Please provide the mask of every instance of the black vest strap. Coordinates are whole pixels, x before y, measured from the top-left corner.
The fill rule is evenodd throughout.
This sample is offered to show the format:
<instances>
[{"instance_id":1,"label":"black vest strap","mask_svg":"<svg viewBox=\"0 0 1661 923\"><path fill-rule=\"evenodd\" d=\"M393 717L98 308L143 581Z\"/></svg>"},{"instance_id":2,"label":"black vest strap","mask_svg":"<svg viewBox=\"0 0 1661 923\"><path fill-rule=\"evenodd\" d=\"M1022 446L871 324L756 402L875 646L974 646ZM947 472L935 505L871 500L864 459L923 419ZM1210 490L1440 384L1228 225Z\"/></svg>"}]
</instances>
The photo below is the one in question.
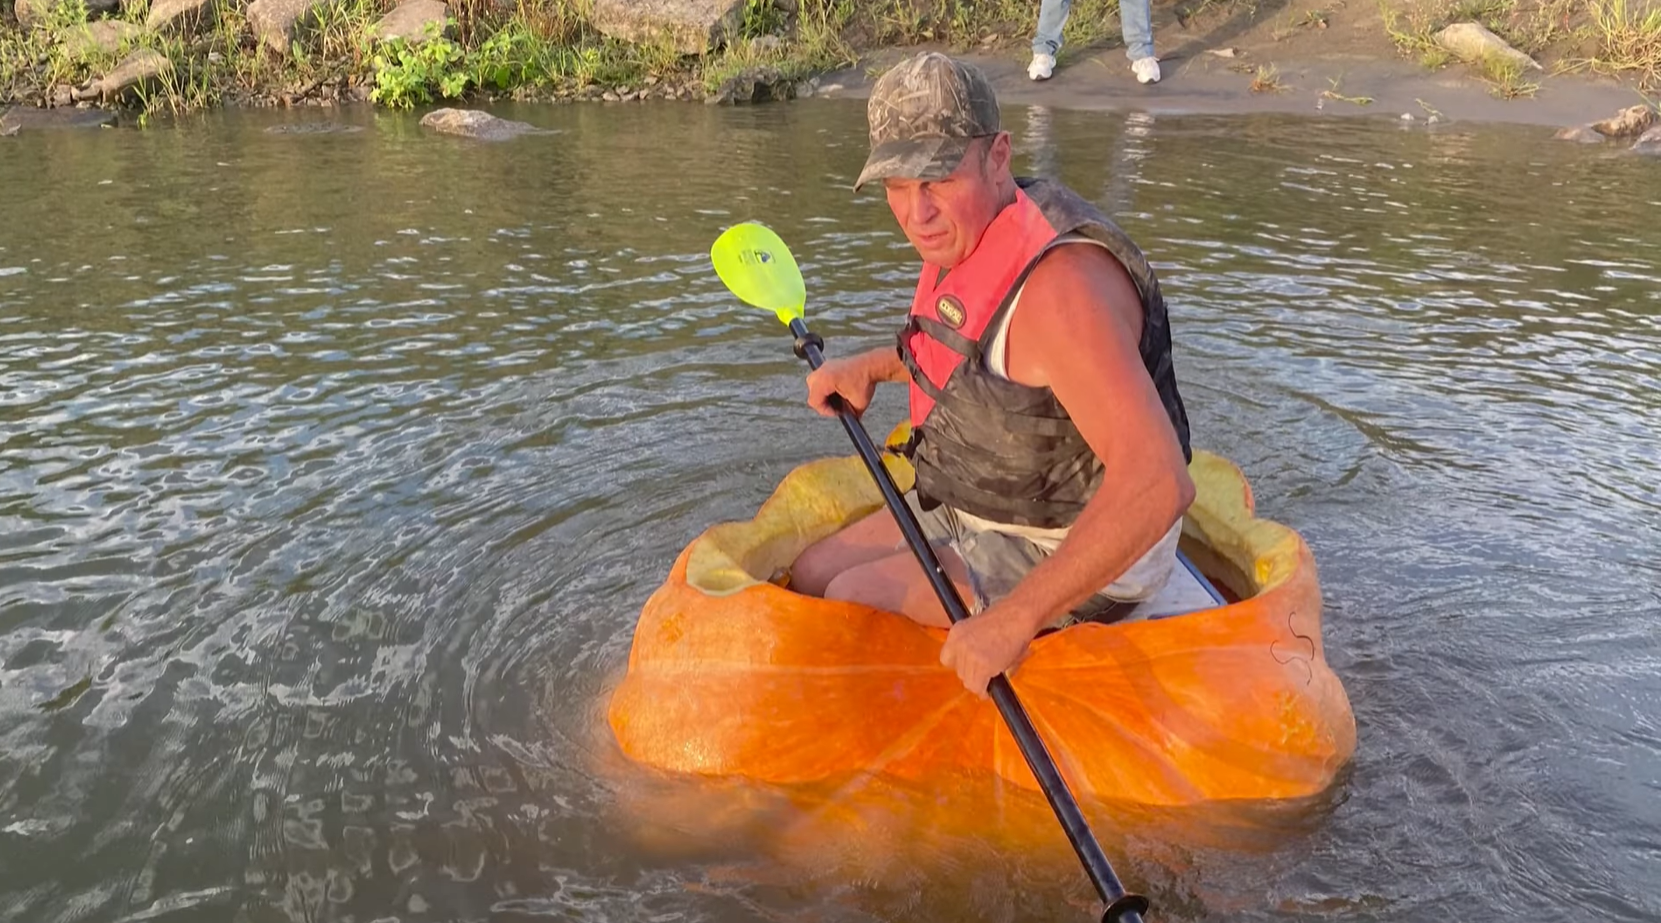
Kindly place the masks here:
<instances>
[{"instance_id":1,"label":"black vest strap","mask_svg":"<svg viewBox=\"0 0 1661 923\"><path fill-rule=\"evenodd\" d=\"M1012 497L1005 493L985 490L971 485L958 483L953 486L951 501L953 506L974 511L983 518L1016 524L1033 525L1026 518L1030 513L1034 501L1030 498ZM1069 521L1082 511L1083 501L1069 504L1057 504L1069 512ZM922 486L918 485L918 492L922 496ZM941 502L930 497L936 505Z\"/></svg>"},{"instance_id":2,"label":"black vest strap","mask_svg":"<svg viewBox=\"0 0 1661 923\"><path fill-rule=\"evenodd\" d=\"M909 344L910 334L917 329L915 324L908 323L899 336L897 346L899 357L913 380L921 390L932 399L938 401L944 392L930 380L921 368Z\"/></svg>"},{"instance_id":3,"label":"black vest strap","mask_svg":"<svg viewBox=\"0 0 1661 923\"><path fill-rule=\"evenodd\" d=\"M980 344L964 336L934 319L910 316L897 337L898 354L913 380L932 399L938 401L942 393L941 388L929 379L922 371L909 342L912 335L919 331L965 357L966 361L978 363L982 355Z\"/></svg>"},{"instance_id":4,"label":"black vest strap","mask_svg":"<svg viewBox=\"0 0 1661 923\"><path fill-rule=\"evenodd\" d=\"M908 321L907 328L914 330L920 330L926 335L940 342L948 348L965 357L968 361L977 362L981 356L981 347L979 343L964 336L945 324L930 318L912 316Z\"/></svg>"}]
</instances>

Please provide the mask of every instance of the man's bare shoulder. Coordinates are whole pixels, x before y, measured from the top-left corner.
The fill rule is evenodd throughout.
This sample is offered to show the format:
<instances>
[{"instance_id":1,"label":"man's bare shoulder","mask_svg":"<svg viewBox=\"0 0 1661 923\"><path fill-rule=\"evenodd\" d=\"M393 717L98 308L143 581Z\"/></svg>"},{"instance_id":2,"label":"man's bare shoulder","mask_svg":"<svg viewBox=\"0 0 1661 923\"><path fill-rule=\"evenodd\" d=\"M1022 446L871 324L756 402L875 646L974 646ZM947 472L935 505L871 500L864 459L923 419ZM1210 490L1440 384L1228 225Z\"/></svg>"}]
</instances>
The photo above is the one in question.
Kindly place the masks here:
<instances>
[{"instance_id":1,"label":"man's bare shoulder","mask_svg":"<svg viewBox=\"0 0 1661 923\"><path fill-rule=\"evenodd\" d=\"M1109 317L1135 340L1140 338L1143 321L1143 312L1140 293L1124 265L1104 247L1085 241L1057 246L1044 255L1027 279L1016 319L1017 324L1022 314L1032 311L1064 326L1092 326Z\"/></svg>"},{"instance_id":2,"label":"man's bare shoulder","mask_svg":"<svg viewBox=\"0 0 1661 923\"><path fill-rule=\"evenodd\" d=\"M1106 249L1090 244L1067 244L1048 253L1029 276L1021 295L1020 306L1010 321L1007 366L1012 380L1032 387L1054 386L1057 376L1067 376L1082 365L1126 375L1141 370L1139 348L1143 319L1140 296L1126 269Z\"/></svg>"}]
</instances>

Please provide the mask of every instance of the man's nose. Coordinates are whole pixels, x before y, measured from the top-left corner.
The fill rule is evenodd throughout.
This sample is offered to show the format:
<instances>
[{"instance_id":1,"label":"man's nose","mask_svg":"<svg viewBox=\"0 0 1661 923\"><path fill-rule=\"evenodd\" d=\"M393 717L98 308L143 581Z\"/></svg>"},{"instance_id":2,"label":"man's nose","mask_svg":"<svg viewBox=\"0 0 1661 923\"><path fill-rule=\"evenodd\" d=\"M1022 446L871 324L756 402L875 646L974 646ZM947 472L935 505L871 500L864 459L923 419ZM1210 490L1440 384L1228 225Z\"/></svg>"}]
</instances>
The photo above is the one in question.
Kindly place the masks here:
<instances>
[{"instance_id":1,"label":"man's nose","mask_svg":"<svg viewBox=\"0 0 1661 923\"><path fill-rule=\"evenodd\" d=\"M911 213L914 220L920 223L927 223L939 214L939 210L933 200L932 196L924 185L920 184L912 190Z\"/></svg>"}]
</instances>

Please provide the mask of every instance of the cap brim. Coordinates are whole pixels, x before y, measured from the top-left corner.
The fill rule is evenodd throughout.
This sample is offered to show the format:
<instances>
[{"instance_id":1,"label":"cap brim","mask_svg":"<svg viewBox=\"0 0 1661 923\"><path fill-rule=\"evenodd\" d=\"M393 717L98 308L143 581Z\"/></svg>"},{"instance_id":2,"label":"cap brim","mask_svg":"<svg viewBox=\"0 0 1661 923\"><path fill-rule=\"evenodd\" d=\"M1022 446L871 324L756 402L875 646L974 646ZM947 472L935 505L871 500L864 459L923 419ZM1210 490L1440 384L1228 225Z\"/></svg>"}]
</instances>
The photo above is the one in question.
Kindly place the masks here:
<instances>
[{"instance_id":1,"label":"cap brim","mask_svg":"<svg viewBox=\"0 0 1661 923\"><path fill-rule=\"evenodd\" d=\"M867 182L893 177L912 179L941 179L951 174L962 160L970 143L970 139L960 138L937 137L886 142L873 149L853 187L856 192Z\"/></svg>"}]
</instances>

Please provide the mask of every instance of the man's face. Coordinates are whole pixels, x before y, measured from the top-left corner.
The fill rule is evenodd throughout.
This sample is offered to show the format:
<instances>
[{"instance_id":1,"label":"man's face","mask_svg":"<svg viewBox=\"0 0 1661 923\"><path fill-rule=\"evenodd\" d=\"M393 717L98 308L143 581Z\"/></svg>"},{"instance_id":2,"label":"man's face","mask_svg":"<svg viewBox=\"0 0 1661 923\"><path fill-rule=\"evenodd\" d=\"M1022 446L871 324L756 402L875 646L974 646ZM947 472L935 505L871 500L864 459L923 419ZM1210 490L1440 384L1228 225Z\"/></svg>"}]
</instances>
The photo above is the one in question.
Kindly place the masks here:
<instances>
[{"instance_id":1,"label":"man's face","mask_svg":"<svg viewBox=\"0 0 1661 923\"><path fill-rule=\"evenodd\" d=\"M1006 134L975 140L953 173L940 180L886 178L884 182L888 205L907 238L926 262L949 269L967 258L1002 207L999 179L1008 168L1009 148Z\"/></svg>"}]
</instances>

